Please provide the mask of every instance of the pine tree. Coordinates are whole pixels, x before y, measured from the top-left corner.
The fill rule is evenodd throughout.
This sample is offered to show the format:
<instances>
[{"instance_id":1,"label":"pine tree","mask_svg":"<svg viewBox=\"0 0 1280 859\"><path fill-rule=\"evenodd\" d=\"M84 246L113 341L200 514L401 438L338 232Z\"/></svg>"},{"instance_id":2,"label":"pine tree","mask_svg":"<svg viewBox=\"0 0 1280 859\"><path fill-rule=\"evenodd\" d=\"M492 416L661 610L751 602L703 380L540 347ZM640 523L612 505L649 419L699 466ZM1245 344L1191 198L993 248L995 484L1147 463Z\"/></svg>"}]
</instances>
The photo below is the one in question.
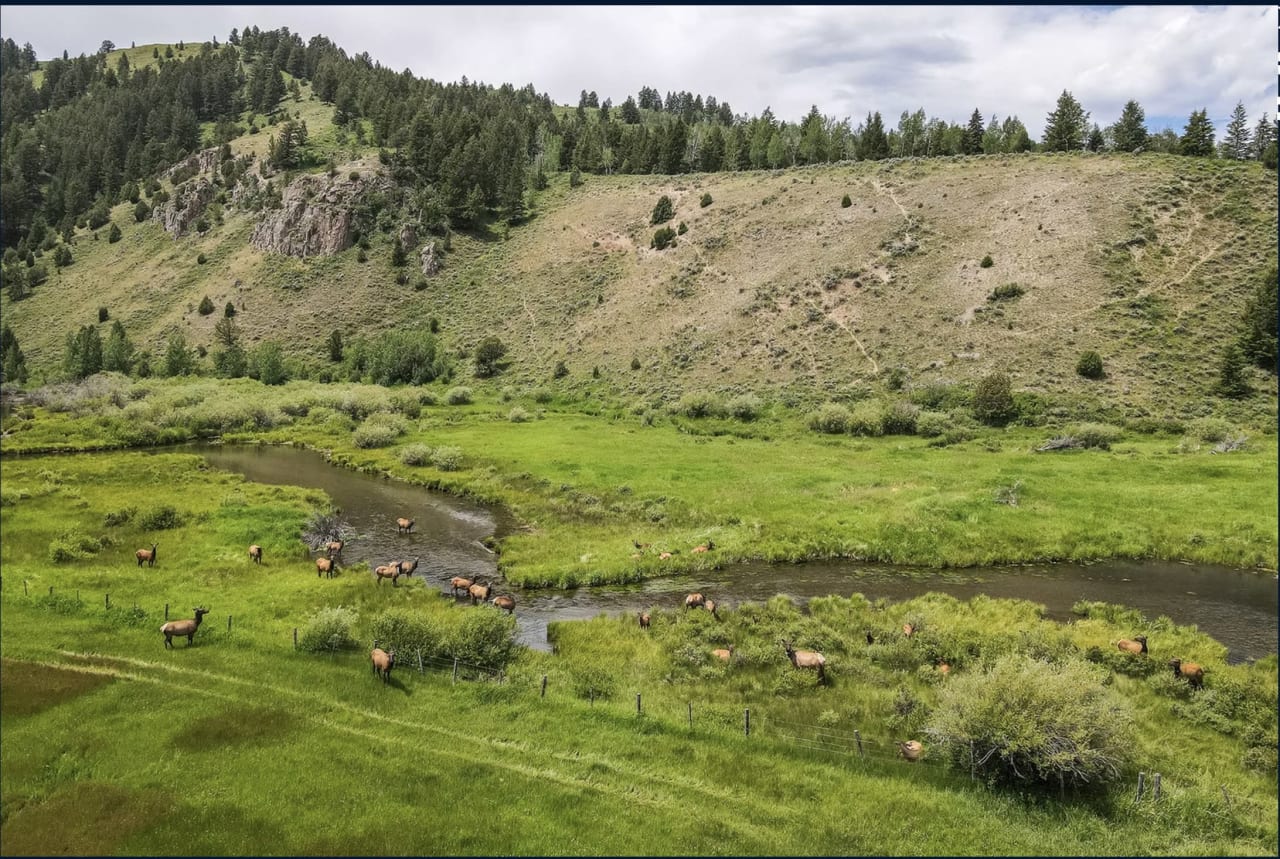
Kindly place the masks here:
<instances>
[{"instance_id":1,"label":"pine tree","mask_svg":"<svg viewBox=\"0 0 1280 859\"><path fill-rule=\"evenodd\" d=\"M1273 374L1277 373L1277 319L1278 307L1277 296L1278 288L1276 267L1272 266L1259 283L1254 294L1246 305L1243 321L1243 331L1240 338L1240 348L1246 359L1257 366Z\"/></svg>"},{"instance_id":2,"label":"pine tree","mask_svg":"<svg viewBox=\"0 0 1280 859\"><path fill-rule=\"evenodd\" d=\"M1190 156L1207 157L1212 157L1214 153L1214 130L1212 122L1207 116L1207 109L1192 112L1184 129L1184 133L1179 142L1179 147L1181 154Z\"/></svg>"},{"instance_id":3,"label":"pine tree","mask_svg":"<svg viewBox=\"0 0 1280 859\"><path fill-rule=\"evenodd\" d=\"M1222 146L1222 154L1224 158L1235 160L1247 160L1252 153L1252 134L1248 126L1246 111L1242 102L1238 102L1232 114Z\"/></svg>"},{"instance_id":4,"label":"pine tree","mask_svg":"<svg viewBox=\"0 0 1280 859\"><path fill-rule=\"evenodd\" d=\"M1148 134L1145 124L1145 113L1138 101L1130 100L1125 104L1120 117L1112 131L1115 150L1121 152L1132 152L1138 149L1148 147Z\"/></svg>"},{"instance_id":5,"label":"pine tree","mask_svg":"<svg viewBox=\"0 0 1280 859\"><path fill-rule=\"evenodd\" d=\"M132 366L134 348L120 320L114 321L103 350L103 370L122 373L128 373Z\"/></svg>"},{"instance_id":6,"label":"pine tree","mask_svg":"<svg viewBox=\"0 0 1280 859\"><path fill-rule=\"evenodd\" d=\"M1049 113L1043 138L1045 151L1078 151L1084 147L1088 130L1089 114L1068 91L1064 90L1058 99L1055 110Z\"/></svg>"},{"instance_id":7,"label":"pine tree","mask_svg":"<svg viewBox=\"0 0 1280 859\"><path fill-rule=\"evenodd\" d=\"M864 160L879 160L889 157L890 150L888 140L884 130L883 121L879 112L868 115L864 128L859 139L859 155Z\"/></svg>"},{"instance_id":8,"label":"pine tree","mask_svg":"<svg viewBox=\"0 0 1280 859\"><path fill-rule=\"evenodd\" d=\"M1254 130L1254 143L1252 157L1258 160L1262 160L1263 156L1269 145L1276 141L1276 125L1268 116L1265 111Z\"/></svg>"},{"instance_id":9,"label":"pine tree","mask_svg":"<svg viewBox=\"0 0 1280 859\"><path fill-rule=\"evenodd\" d=\"M1219 395L1228 398L1239 399L1249 396L1252 392L1246 372L1247 364L1243 354L1235 342L1230 342L1224 352L1219 370L1219 377L1214 391Z\"/></svg>"},{"instance_id":10,"label":"pine tree","mask_svg":"<svg viewBox=\"0 0 1280 859\"><path fill-rule=\"evenodd\" d=\"M1086 147L1090 152L1098 152L1103 149L1105 143L1103 134L1096 122L1091 129Z\"/></svg>"},{"instance_id":11,"label":"pine tree","mask_svg":"<svg viewBox=\"0 0 1280 859\"><path fill-rule=\"evenodd\" d=\"M961 143L961 152L966 155L973 155L981 153L984 130L983 119L978 109L976 107L964 131Z\"/></svg>"}]
</instances>

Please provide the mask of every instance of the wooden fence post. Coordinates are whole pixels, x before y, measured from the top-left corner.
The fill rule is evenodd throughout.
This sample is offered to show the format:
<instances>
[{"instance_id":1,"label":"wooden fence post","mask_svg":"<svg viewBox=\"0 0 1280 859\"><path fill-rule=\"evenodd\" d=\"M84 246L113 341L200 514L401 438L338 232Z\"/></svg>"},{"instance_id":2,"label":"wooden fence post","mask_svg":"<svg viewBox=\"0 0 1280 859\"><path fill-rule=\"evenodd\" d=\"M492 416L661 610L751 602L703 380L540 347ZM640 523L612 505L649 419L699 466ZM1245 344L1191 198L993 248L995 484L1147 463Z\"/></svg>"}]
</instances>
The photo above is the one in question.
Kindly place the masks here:
<instances>
[{"instance_id":1,"label":"wooden fence post","mask_svg":"<svg viewBox=\"0 0 1280 859\"><path fill-rule=\"evenodd\" d=\"M28 584L27 580L24 579L23 583L24 591L24 596L30 595L28 593Z\"/></svg>"},{"instance_id":2,"label":"wooden fence post","mask_svg":"<svg viewBox=\"0 0 1280 859\"><path fill-rule=\"evenodd\" d=\"M170 607L169 603L165 603L164 610L164 617L167 622L169 618L169 611ZM295 647L296 645L296 628L295 630Z\"/></svg>"},{"instance_id":3,"label":"wooden fence post","mask_svg":"<svg viewBox=\"0 0 1280 859\"><path fill-rule=\"evenodd\" d=\"M294 648L297 649L298 643L298 629L294 627L293 632L293 640ZM167 604L166 609L167 611Z\"/></svg>"},{"instance_id":4,"label":"wooden fence post","mask_svg":"<svg viewBox=\"0 0 1280 859\"><path fill-rule=\"evenodd\" d=\"M641 699L641 693L637 693L636 698L637 714L642 714Z\"/></svg>"},{"instance_id":5,"label":"wooden fence post","mask_svg":"<svg viewBox=\"0 0 1280 859\"><path fill-rule=\"evenodd\" d=\"M228 614L227 632L230 633L232 629L232 615Z\"/></svg>"},{"instance_id":6,"label":"wooden fence post","mask_svg":"<svg viewBox=\"0 0 1280 859\"><path fill-rule=\"evenodd\" d=\"M547 676L545 673L542 677L541 682L540 697L545 698L546 689L547 685Z\"/></svg>"},{"instance_id":7,"label":"wooden fence post","mask_svg":"<svg viewBox=\"0 0 1280 859\"><path fill-rule=\"evenodd\" d=\"M457 677L458 671L458 659L456 656L453 663L452 679L452 683L456 684Z\"/></svg>"},{"instance_id":8,"label":"wooden fence post","mask_svg":"<svg viewBox=\"0 0 1280 859\"><path fill-rule=\"evenodd\" d=\"M54 592L54 587L50 585L49 590L49 596L53 598Z\"/></svg>"},{"instance_id":9,"label":"wooden fence post","mask_svg":"<svg viewBox=\"0 0 1280 859\"><path fill-rule=\"evenodd\" d=\"M110 602L109 593L105 593L105 606L108 610L110 607Z\"/></svg>"},{"instance_id":10,"label":"wooden fence post","mask_svg":"<svg viewBox=\"0 0 1280 859\"><path fill-rule=\"evenodd\" d=\"M1145 773L1141 771L1139 771L1138 778L1137 794L1134 802L1140 801L1144 792L1145 782Z\"/></svg>"},{"instance_id":11,"label":"wooden fence post","mask_svg":"<svg viewBox=\"0 0 1280 859\"><path fill-rule=\"evenodd\" d=\"M1154 778L1153 795L1153 800L1159 801L1161 794L1161 773L1156 773Z\"/></svg>"},{"instance_id":12,"label":"wooden fence post","mask_svg":"<svg viewBox=\"0 0 1280 859\"><path fill-rule=\"evenodd\" d=\"M690 729L694 728L693 727L693 714L692 703L691 700L688 704L688 721Z\"/></svg>"},{"instance_id":13,"label":"wooden fence post","mask_svg":"<svg viewBox=\"0 0 1280 859\"><path fill-rule=\"evenodd\" d=\"M744 710L744 724L745 736L749 737L750 733L750 709L748 708Z\"/></svg>"},{"instance_id":14,"label":"wooden fence post","mask_svg":"<svg viewBox=\"0 0 1280 859\"><path fill-rule=\"evenodd\" d=\"M863 746L859 730L855 729L854 734L857 746L859 757L865 757L864 753Z\"/></svg>"}]
</instances>

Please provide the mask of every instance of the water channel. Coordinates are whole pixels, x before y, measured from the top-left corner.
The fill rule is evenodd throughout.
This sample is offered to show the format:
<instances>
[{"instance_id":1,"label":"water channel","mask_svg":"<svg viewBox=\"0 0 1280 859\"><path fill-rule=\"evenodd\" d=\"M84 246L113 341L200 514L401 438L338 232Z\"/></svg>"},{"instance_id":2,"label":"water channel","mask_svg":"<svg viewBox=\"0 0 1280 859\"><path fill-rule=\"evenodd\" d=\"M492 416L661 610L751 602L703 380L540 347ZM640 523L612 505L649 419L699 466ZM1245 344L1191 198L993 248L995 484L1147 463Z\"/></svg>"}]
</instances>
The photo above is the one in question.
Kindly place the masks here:
<instances>
[{"instance_id":1,"label":"water channel","mask_svg":"<svg viewBox=\"0 0 1280 859\"><path fill-rule=\"evenodd\" d=\"M817 595L861 593L872 599L904 600L933 590L966 599L982 593L997 598L1021 598L1043 604L1052 619L1069 620L1076 600L1098 600L1137 608L1149 617L1166 615L1179 624L1193 624L1228 647L1232 663L1276 653L1279 615L1276 574L1174 562L1111 561L1094 564L1052 564L940 570L838 561L785 565L742 563L705 573L650 580L634 585L517 591L498 585L496 591L516 596L519 641L531 647L547 650L546 629L550 621L592 618L601 613L635 612L650 607L676 607L690 591L707 592L723 605L765 600L779 592L802 603ZM421 557L416 579L447 593L451 576L497 580L496 557L479 542L485 536L510 534L518 525L508 513L407 484L332 466L318 453L290 447L198 444L182 448L202 455L215 468L239 473L256 482L301 486L326 491L358 535L342 553L347 563L383 564L395 559ZM402 516L416 520L412 534L397 534L394 520Z\"/></svg>"}]
</instances>

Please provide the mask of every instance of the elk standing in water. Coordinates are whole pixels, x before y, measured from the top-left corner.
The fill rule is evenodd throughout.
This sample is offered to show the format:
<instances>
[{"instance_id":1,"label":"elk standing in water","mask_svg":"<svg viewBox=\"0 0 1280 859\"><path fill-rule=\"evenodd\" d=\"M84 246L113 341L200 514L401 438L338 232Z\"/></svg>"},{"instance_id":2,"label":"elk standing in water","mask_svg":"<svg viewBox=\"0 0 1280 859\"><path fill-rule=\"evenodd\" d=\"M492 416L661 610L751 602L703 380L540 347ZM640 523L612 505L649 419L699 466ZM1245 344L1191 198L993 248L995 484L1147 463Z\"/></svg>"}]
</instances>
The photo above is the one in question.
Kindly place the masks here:
<instances>
[{"instance_id":1,"label":"elk standing in water","mask_svg":"<svg viewBox=\"0 0 1280 859\"><path fill-rule=\"evenodd\" d=\"M410 533L414 527L415 521L411 519L401 518L397 518L397 533Z\"/></svg>"}]
</instances>

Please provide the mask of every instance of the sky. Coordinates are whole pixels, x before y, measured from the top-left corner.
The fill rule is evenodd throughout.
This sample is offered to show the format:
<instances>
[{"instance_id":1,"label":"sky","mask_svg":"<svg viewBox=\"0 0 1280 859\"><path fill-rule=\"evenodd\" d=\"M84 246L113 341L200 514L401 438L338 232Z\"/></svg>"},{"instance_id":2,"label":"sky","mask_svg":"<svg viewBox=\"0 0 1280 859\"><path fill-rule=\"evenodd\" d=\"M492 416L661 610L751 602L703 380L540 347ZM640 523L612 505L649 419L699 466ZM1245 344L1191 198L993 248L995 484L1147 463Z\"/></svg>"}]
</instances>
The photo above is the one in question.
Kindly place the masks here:
<instances>
[{"instance_id":1,"label":"sky","mask_svg":"<svg viewBox=\"0 0 1280 859\"><path fill-rule=\"evenodd\" d=\"M233 27L288 28L305 39L322 33L352 55L365 51L381 65L435 79L530 84L559 103L576 104L583 88L619 104L646 84L661 92L686 90L728 101L736 113L759 114L767 105L779 119L798 121L815 104L822 114L857 124L874 110L892 127L904 109L963 124L976 106L985 118L1018 115L1036 140L1061 91L1069 90L1101 127L1113 123L1129 98L1142 104L1152 132L1168 126L1181 133L1190 111L1206 107L1220 138L1236 102L1244 103L1252 127L1263 112L1277 115L1277 6L1075 6L807 6L322 6L80 6L0 5L0 33L22 44L30 41L40 58L95 52L105 38L118 45L225 40Z\"/></svg>"}]
</instances>

